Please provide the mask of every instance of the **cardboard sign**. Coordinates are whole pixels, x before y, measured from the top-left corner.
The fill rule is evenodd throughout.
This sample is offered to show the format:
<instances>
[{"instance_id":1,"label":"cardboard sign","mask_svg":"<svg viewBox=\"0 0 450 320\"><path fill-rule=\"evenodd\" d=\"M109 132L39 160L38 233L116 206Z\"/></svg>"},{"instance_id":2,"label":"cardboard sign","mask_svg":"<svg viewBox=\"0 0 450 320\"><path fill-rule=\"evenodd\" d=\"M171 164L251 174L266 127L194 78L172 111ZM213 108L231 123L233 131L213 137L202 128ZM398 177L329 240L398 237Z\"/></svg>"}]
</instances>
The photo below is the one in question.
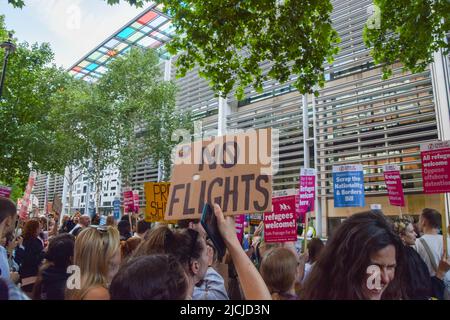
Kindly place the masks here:
<instances>
[{"instance_id":1,"label":"cardboard sign","mask_svg":"<svg viewBox=\"0 0 450 320\"><path fill-rule=\"evenodd\" d=\"M163 222L165 214L167 203L169 197L169 193L170 183L164 182L157 183L150 182L146 182L144 185L146 200L145 222Z\"/></svg>"},{"instance_id":2,"label":"cardboard sign","mask_svg":"<svg viewBox=\"0 0 450 320\"><path fill-rule=\"evenodd\" d=\"M239 240L240 243L242 243L244 231L245 225L244 227L246 217L244 216L246 215L237 215L239 216L235 216L235 224L237 236Z\"/></svg>"},{"instance_id":3,"label":"cardboard sign","mask_svg":"<svg viewBox=\"0 0 450 320\"><path fill-rule=\"evenodd\" d=\"M115 199L113 202L113 206L114 208L113 210L114 218L116 221L120 220L120 211L121 203L119 199Z\"/></svg>"},{"instance_id":4,"label":"cardboard sign","mask_svg":"<svg viewBox=\"0 0 450 320\"><path fill-rule=\"evenodd\" d=\"M334 200L334 207L365 207L364 178L363 169L362 165L344 165L342 166L333 166L333 178Z\"/></svg>"},{"instance_id":5,"label":"cardboard sign","mask_svg":"<svg viewBox=\"0 0 450 320\"><path fill-rule=\"evenodd\" d=\"M20 219L25 220L28 218L28 209L30 202L30 197L33 187L34 186L37 174L35 171L31 171L29 177L26 189L25 188L24 196L21 201L22 201L21 206L19 211L19 215Z\"/></svg>"},{"instance_id":6,"label":"cardboard sign","mask_svg":"<svg viewBox=\"0 0 450 320\"><path fill-rule=\"evenodd\" d=\"M134 211L134 207L133 192L131 188L129 187L128 187L124 189L123 198L124 196L124 209L125 213L130 213Z\"/></svg>"},{"instance_id":7,"label":"cardboard sign","mask_svg":"<svg viewBox=\"0 0 450 320\"><path fill-rule=\"evenodd\" d=\"M299 189L298 204L297 219L300 218L302 223L305 221L305 214L308 212L314 211L315 207L315 188L316 170L314 169L302 168L300 175Z\"/></svg>"},{"instance_id":8,"label":"cardboard sign","mask_svg":"<svg viewBox=\"0 0 450 320\"><path fill-rule=\"evenodd\" d=\"M264 242L290 242L297 241L297 227L295 209L295 196L285 196L287 197L272 198L273 212L264 214Z\"/></svg>"},{"instance_id":9,"label":"cardboard sign","mask_svg":"<svg viewBox=\"0 0 450 320\"><path fill-rule=\"evenodd\" d=\"M442 141L444 142L427 143L421 145L422 172L423 182L423 192L431 194L434 193L445 193L450 192L450 141Z\"/></svg>"},{"instance_id":10,"label":"cardboard sign","mask_svg":"<svg viewBox=\"0 0 450 320\"><path fill-rule=\"evenodd\" d=\"M133 212L138 213L139 213L140 207L139 202L140 200L139 195L139 191L135 190L133 192Z\"/></svg>"},{"instance_id":11,"label":"cardboard sign","mask_svg":"<svg viewBox=\"0 0 450 320\"><path fill-rule=\"evenodd\" d=\"M383 168L385 181L388 193L390 205L397 206L403 207L405 206L405 202L403 189L402 184L399 167L396 165L384 165Z\"/></svg>"},{"instance_id":12,"label":"cardboard sign","mask_svg":"<svg viewBox=\"0 0 450 320\"><path fill-rule=\"evenodd\" d=\"M11 192L11 188L6 186L0 186L0 197L10 198Z\"/></svg>"},{"instance_id":13,"label":"cardboard sign","mask_svg":"<svg viewBox=\"0 0 450 320\"><path fill-rule=\"evenodd\" d=\"M52 210L58 214L61 214L63 208L62 207L62 202L61 197L57 194L55 194L53 199Z\"/></svg>"},{"instance_id":14,"label":"cardboard sign","mask_svg":"<svg viewBox=\"0 0 450 320\"><path fill-rule=\"evenodd\" d=\"M242 134L213 137L209 139L179 146L175 154L175 163L170 187L169 198L166 211L166 220L200 219L204 203L212 204L216 203L220 205L225 215L234 215L271 211L272 185L272 137L270 129L261 129Z\"/></svg>"}]
</instances>

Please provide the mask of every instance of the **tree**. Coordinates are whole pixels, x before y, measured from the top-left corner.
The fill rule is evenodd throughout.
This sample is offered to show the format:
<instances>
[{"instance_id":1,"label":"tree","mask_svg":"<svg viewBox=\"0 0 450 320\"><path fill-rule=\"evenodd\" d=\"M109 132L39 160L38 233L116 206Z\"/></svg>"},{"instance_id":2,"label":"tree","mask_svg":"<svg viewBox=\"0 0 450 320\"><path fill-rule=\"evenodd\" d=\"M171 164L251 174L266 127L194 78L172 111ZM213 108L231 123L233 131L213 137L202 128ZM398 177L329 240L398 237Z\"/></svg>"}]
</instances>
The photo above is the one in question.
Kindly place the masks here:
<instances>
[{"instance_id":1,"label":"tree","mask_svg":"<svg viewBox=\"0 0 450 320\"><path fill-rule=\"evenodd\" d=\"M180 53L177 60L179 76L183 76L197 64L199 68L199 74L209 80L214 91L219 95L225 97L236 87L237 98L242 98L245 87L252 84L257 91L262 91L264 81L271 78L283 83L293 76L297 77L293 84L301 93L311 92L316 84L325 84L323 62L327 60L331 61L338 49L335 45L338 41L337 33L331 26L330 14L333 8L329 0L249 0L245 1L233 0L214 1L194 0L189 1L169 0L159 0L164 6L165 12L170 15L177 35L167 46L172 54ZM264 74L260 64L268 60L273 63L268 74ZM142 6L148 0L124 0L133 5ZM119 3L120 0L106 0L110 4Z\"/></svg>"},{"instance_id":2,"label":"tree","mask_svg":"<svg viewBox=\"0 0 450 320\"><path fill-rule=\"evenodd\" d=\"M59 108L52 108L49 119L53 128L57 128L55 135L55 147L52 154L55 160L60 162L66 169L64 171L64 179L66 180L68 188L68 212L70 213L73 206L73 186L80 176L84 173L83 166L88 155L88 144L82 131L82 124L85 106L89 100L89 84L81 80L78 80L65 73L67 83L65 88L58 91L52 98L54 103Z\"/></svg>"},{"instance_id":3,"label":"tree","mask_svg":"<svg viewBox=\"0 0 450 320\"><path fill-rule=\"evenodd\" d=\"M159 67L160 61L158 56L154 50L148 50L132 49L128 54L115 60L109 64L109 70L98 82L98 89L103 95L102 99L114 107L115 148L116 162L121 172L122 179L127 186L131 181L131 174L139 162L150 159L155 163L161 162L164 168L170 168L171 162L171 151L176 142L171 141L172 132L177 129L182 128L190 129L192 126L189 113L183 114L175 110L175 96L176 90L175 85L171 82L162 81L162 75ZM168 178L166 169L166 174L164 178Z\"/></svg>"},{"instance_id":4,"label":"tree","mask_svg":"<svg viewBox=\"0 0 450 320\"><path fill-rule=\"evenodd\" d=\"M24 185L27 181L31 165L33 170L63 174L65 163L56 154L60 148L66 144L58 142L58 131L60 126L50 119L53 110L60 108L63 100L57 98L66 88L70 78L67 72L52 65L53 54L48 44L36 44L20 43L15 53L10 56L3 95L0 101L0 133L2 140L0 147L0 178L7 183L19 179ZM5 39L6 29L3 22L4 18L0 15L0 42ZM0 49L0 59L2 62L4 53Z\"/></svg>"},{"instance_id":5,"label":"tree","mask_svg":"<svg viewBox=\"0 0 450 320\"><path fill-rule=\"evenodd\" d=\"M412 1L390 0L374 0L375 8L375 15L369 24L365 26L364 33L365 44L369 47L373 47L372 54L376 63L383 64L384 78L389 77L392 73L391 65L397 61L401 62L406 69L414 73L423 71L433 60L433 53L442 48L447 55L450 49L450 45L445 39L446 35L450 30L450 2L446 0L422 0Z\"/></svg>"}]
</instances>

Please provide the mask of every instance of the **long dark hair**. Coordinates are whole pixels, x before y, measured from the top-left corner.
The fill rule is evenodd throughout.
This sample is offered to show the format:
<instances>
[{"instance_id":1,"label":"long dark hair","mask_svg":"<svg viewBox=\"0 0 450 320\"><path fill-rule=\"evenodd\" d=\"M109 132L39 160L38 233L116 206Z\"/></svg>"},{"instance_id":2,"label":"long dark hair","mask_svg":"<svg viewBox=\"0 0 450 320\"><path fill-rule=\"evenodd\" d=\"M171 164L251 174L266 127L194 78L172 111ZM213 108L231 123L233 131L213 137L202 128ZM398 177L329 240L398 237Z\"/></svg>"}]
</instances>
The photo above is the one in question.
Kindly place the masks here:
<instances>
[{"instance_id":1,"label":"long dark hair","mask_svg":"<svg viewBox=\"0 0 450 320\"><path fill-rule=\"evenodd\" d=\"M301 295L301 299L312 300L322 299L343 300L351 300L366 299L363 293L363 283L367 276L367 268L371 263L370 256L389 245L393 245L396 250L396 274L402 274L404 262L403 245L399 237L393 230L391 225L382 213L369 211L356 214L345 220L338 228L325 247L306 281L304 289ZM401 286L401 277L395 276L383 294L382 299L402 299Z\"/></svg>"}]
</instances>

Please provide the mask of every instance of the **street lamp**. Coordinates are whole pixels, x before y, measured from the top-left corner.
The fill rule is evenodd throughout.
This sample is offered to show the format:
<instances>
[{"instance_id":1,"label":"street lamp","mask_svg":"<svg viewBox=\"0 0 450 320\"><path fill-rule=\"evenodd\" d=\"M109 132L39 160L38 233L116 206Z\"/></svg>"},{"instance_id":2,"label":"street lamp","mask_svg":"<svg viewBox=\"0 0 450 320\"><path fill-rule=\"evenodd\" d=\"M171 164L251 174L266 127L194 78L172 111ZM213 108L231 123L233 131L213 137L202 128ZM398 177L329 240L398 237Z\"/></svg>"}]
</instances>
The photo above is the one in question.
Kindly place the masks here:
<instances>
[{"instance_id":1,"label":"street lamp","mask_svg":"<svg viewBox=\"0 0 450 320\"><path fill-rule=\"evenodd\" d=\"M7 65L9 56L11 54L16 50L16 46L12 42L12 33L9 33L9 39L5 42L1 43L0 46L2 48L4 48L5 52L4 60L3 65L1 77L0 88L0 99L2 96L2 94L4 83L6 72Z\"/></svg>"}]
</instances>

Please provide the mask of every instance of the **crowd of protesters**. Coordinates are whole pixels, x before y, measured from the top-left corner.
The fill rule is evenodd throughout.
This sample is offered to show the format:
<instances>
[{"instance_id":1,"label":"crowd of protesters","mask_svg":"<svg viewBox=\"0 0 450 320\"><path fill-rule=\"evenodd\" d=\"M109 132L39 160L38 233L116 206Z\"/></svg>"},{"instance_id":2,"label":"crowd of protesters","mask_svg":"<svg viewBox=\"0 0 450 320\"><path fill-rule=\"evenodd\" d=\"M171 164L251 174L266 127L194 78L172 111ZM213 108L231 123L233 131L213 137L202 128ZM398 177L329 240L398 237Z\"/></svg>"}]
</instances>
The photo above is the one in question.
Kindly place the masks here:
<instances>
[{"instance_id":1,"label":"crowd of protesters","mask_svg":"<svg viewBox=\"0 0 450 320\"><path fill-rule=\"evenodd\" d=\"M78 214L62 217L60 224L58 215L19 221L15 204L7 198L0 198L0 299L21 300L199 300L214 300L243 299L258 300L373 299L394 299L409 300L450 299L450 264L444 255L440 213L432 209L424 209L417 224L409 217L390 219L377 210L353 214L343 222L326 242L318 238L309 240L306 252L298 252L294 243L265 243L262 223L250 238L244 237L248 244L244 245L238 240L233 217L225 217L219 205L213 205L219 229L227 249L224 257L219 257L216 249L198 220L180 221L177 225L151 224L136 216L124 215L119 222L108 216L105 225L98 226L99 218Z\"/></svg>"}]
</instances>

